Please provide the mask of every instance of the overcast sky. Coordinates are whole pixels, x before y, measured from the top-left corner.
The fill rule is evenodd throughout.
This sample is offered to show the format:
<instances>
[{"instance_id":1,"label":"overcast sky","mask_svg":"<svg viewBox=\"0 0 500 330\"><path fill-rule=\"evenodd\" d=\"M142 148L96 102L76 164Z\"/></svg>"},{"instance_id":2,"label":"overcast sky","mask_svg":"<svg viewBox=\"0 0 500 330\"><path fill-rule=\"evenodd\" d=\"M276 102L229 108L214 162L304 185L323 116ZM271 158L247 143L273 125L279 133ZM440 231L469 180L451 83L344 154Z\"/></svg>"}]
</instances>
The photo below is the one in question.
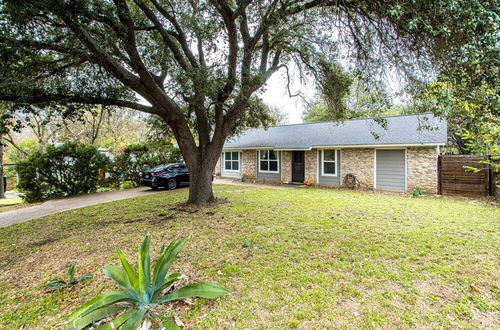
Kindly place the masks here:
<instances>
[{"instance_id":1,"label":"overcast sky","mask_svg":"<svg viewBox=\"0 0 500 330\"><path fill-rule=\"evenodd\" d=\"M282 112L286 113L288 118L287 123L289 124L302 123L302 114L306 105L301 97L290 97L286 85L286 76L284 70L281 70L273 75L269 80L264 93L260 95L266 104L279 108ZM303 84L302 84L295 78L290 85L290 90L292 94L294 94L300 91L306 100L311 101L314 97L316 93L315 85L312 78Z\"/></svg>"}]
</instances>

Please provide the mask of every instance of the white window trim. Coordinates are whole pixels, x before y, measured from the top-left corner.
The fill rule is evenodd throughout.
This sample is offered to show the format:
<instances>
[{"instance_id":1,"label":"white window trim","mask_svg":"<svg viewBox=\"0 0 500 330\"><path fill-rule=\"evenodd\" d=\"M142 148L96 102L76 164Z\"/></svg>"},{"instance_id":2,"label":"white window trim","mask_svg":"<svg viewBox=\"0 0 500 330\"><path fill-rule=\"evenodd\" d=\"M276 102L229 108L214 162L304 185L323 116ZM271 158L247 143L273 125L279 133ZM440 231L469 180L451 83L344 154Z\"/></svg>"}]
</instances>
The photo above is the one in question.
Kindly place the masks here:
<instances>
[{"instance_id":1,"label":"white window trim","mask_svg":"<svg viewBox=\"0 0 500 330\"><path fill-rule=\"evenodd\" d=\"M336 149L327 149L330 150L334 150L335 152L335 161L326 161L331 163L335 163L335 174L325 173L324 170L324 153L325 149L322 149L321 152L321 165L320 163L321 169L321 174L322 176L331 177L337 177L338 175L338 150Z\"/></svg>"},{"instance_id":2,"label":"white window trim","mask_svg":"<svg viewBox=\"0 0 500 330\"><path fill-rule=\"evenodd\" d=\"M241 152L237 151L223 151L222 160L223 158L222 165L222 171L225 172L240 173L241 169ZM237 152L238 152L238 170L236 170L230 169L232 170L225 169L225 161L226 163L225 154L226 153L230 152L228 153ZM227 160L233 162L234 160L230 159L232 160Z\"/></svg>"},{"instance_id":3,"label":"white window trim","mask_svg":"<svg viewBox=\"0 0 500 330\"><path fill-rule=\"evenodd\" d=\"M260 173L272 173L277 174L275 173L280 173L280 152L273 149L264 149L262 150L258 150L258 157L257 162L258 160L258 166L257 166L259 174ZM260 154L261 156L261 151L266 151L268 150L274 150L277 154L276 160L277 164L277 170L275 171L265 170L261 170L261 161ZM262 160L265 161L270 161L268 160ZM276 161L274 160L273 160L271 161Z\"/></svg>"}]
</instances>

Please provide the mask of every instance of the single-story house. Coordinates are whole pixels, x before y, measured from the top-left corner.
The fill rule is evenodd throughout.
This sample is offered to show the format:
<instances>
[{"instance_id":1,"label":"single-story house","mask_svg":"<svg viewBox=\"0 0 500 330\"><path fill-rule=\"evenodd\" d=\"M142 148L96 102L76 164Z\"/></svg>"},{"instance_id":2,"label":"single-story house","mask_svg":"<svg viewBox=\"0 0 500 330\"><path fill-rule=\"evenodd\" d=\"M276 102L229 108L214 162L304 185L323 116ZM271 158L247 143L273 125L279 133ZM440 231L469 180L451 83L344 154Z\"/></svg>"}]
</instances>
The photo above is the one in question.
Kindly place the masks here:
<instances>
[{"instance_id":1,"label":"single-story house","mask_svg":"<svg viewBox=\"0 0 500 330\"><path fill-rule=\"evenodd\" d=\"M374 118L349 120L342 122L328 122L285 125L267 128L249 129L230 139L225 143L223 151L216 168L216 175L223 177L241 179L247 181L270 181L288 183L308 181L312 184L326 186L341 186L346 174L353 174L361 187L385 190L410 191L418 187L434 192L437 190L437 161L440 150L447 143L447 122L430 114L383 117L382 123Z\"/></svg>"}]
</instances>

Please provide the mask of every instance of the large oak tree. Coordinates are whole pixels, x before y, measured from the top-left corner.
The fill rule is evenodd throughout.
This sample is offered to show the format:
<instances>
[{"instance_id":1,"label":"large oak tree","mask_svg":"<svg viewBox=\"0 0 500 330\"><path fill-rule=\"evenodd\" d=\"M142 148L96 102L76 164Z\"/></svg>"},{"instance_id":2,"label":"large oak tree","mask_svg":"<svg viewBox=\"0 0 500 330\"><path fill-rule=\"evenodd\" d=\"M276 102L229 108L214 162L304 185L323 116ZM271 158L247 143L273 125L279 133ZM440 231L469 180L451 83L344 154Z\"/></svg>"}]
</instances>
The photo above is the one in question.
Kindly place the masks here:
<instances>
[{"instance_id":1,"label":"large oak tree","mask_svg":"<svg viewBox=\"0 0 500 330\"><path fill-rule=\"evenodd\" d=\"M452 71L475 57L480 59L486 34L494 35L498 20L496 1L392 0L303 0L226 0L3 0L0 9L0 54L2 61L0 76L0 100L9 101L13 109L29 111L29 105L34 104L68 112L86 105L98 104L125 107L160 116L171 128L191 173L189 202L200 205L213 201L211 177L227 136L236 131L249 110L248 104L254 94L264 87L270 76L280 70L287 74L290 63L294 62L302 74L314 74L324 95L335 98L335 86L328 83L332 73L332 63L341 56L351 59L365 75L378 75L382 68L397 68L411 81L420 79L430 72ZM479 23L472 18L485 13ZM478 70L476 66L468 66L461 70ZM147 102L138 102L136 95L142 96Z\"/></svg>"}]
</instances>

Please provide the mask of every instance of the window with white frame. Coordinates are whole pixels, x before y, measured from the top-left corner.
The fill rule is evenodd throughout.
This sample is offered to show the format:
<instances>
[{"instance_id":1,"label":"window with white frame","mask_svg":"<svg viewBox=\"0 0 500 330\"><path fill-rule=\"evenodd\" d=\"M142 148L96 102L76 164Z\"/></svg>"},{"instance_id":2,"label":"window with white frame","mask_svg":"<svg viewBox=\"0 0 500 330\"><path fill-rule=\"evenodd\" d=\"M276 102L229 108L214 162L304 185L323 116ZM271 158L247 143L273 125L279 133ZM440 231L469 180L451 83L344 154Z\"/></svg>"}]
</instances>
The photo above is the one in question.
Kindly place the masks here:
<instances>
[{"instance_id":1,"label":"window with white frame","mask_svg":"<svg viewBox=\"0 0 500 330\"><path fill-rule=\"evenodd\" d=\"M322 175L327 176L337 176L337 159L336 161L337 151L335 150L322 150Z\"/></svg>"},{"instance_id":2,"label":"window with white frame","mask_svg":"<svg viewBox=\"0 0 500 330\"><path fill-rule=\"evenodd\" d=\"M224 170L227 171L239 171L239 152L224 152Z\"/></svg>"},{"instance_id":3,"label":"window with white frame","mask_svg":"<svg viewBox=\"0 0 500 330\"><path fill-rule=\"evenodd\" d=\"M279 166L278 161L278 155L277 151L271 150L260 150L259 153L259 171L262 172L272 172L277 173L278 171Z\"/></svg>"}]
</instances>

